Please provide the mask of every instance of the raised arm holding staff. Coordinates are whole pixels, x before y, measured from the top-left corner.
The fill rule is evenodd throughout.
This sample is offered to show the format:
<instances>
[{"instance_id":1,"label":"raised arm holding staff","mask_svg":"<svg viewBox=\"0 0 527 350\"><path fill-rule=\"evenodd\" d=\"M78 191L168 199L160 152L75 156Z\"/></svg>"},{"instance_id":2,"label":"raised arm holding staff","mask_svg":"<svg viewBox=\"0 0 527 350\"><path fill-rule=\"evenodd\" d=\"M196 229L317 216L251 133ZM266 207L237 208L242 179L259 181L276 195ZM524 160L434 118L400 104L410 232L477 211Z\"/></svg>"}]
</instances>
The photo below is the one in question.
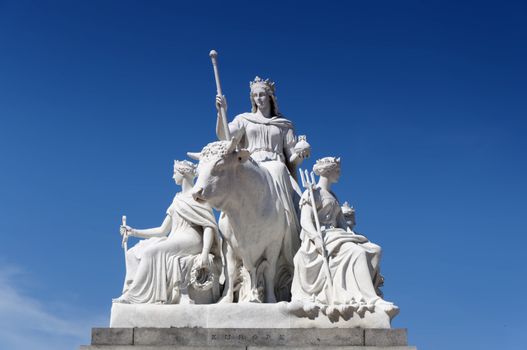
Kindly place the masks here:
<instances>
[{"instance_id":1,"label":"raised arm holding staff","mask_svg":"<svg viewBox=\"0 0 527 350\"><path fill-rule=\"evenodd\" d=\"M284 236L281 262L283 266L278 267L279 275L275 279L282 282L276 288L276 298L281 301L289 298L290 282L293 269L293 257L300 243L299 238L300 226L297 208L299 199L302 193L295 179L297 173L296 169L310 154L310 147L305 138L298 139L294 131L293 123L284 116L279 110L275 92L276 88L275 83L269 79L263 79L257 76L254 80L249 82L250 94L250 111L235 115L229 122L226 115L227 103L222 93L218 70L217 53L213 49L210 53L215 75L217 92L216 99L217 116L216 133L219 140L235 140L237 147L248 151L252 160L267 171L272 181L270 186L275 189L273 202L279 202L283 205L287 223ZM229 285L224 293L224 300L233 301L233 286ZM270 298L265 300L272 300L271 293L267 293Z\"/></svg>"},{"instance_id":2,"label":"raised arm holding staff","mask_svg":"<svg viewBox=\"0 0 527 350\"><path fill-rule=\"evenodd\" d=\"M216 85L217 91L217 99L216 103L218 106L218 117L217 122L216 131L220 139L225 140L230 140L231 138L226 116L226 103L222 103L225 99L222 93L221 85L217 61L217 53L215 50L211 50L209 54L211 59L214 71Z\"/></svg>"}]
</instances>

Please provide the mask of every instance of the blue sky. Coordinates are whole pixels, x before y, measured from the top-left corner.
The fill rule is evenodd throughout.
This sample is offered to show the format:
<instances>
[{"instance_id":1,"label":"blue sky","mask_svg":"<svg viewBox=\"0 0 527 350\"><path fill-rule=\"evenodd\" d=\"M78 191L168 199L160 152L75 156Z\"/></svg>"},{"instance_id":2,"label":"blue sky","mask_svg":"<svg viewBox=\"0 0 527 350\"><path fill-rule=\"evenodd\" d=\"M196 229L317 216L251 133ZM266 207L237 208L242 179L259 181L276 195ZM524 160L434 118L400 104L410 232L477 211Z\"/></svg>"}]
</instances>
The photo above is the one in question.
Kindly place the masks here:
<instances>
[{"instance_id":1,"label":"blue sky","mask_svg":"<svg viewBox=\"0 0 527 350\"><path fill-rule=\"evenodd\" d=\"M526 263L526 257L527 138L527 4L519 1L471 1L267 2L77 1L0 1L0 287L0 341L10 349L70 349L89 341L90 326L107 326L112 297L118 296L125 273L118 226L124 213L133 227L152 227L160 224L177 188L171 179L172 163L215 139L214 81L208 53L211 48L218 50L223 87L229 103L229 117L249 109L248 83L256 75L275 79L281 111L296 124L297 134L307 134L314 151L311 160L330 155L343 157L342 179L334 188L342 201L347 200L357 209L357 230L384 248L383 272L386 278L385 297L402 307L392 326L408 328L410 342L422 349L521 349L527 340Z\"/></svg>"}]
</instances>

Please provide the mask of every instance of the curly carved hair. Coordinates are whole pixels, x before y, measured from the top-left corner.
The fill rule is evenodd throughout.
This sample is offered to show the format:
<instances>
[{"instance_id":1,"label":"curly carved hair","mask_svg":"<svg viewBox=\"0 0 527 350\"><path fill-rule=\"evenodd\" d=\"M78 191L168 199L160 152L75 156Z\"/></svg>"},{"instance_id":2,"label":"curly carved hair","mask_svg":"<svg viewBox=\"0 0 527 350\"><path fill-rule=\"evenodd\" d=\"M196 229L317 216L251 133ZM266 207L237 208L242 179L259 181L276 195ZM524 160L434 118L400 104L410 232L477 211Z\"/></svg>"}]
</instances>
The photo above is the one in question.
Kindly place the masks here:
<instances>
[{"instance_id":1,"label":"curly carved hair","mask_svg":"<svg viewBox=\"0 0 527 350\"><path fill-rule=\"evenodd\" d=\"M228 153L229 149L230 141L216 141L206 145L202 150L200 154L200 161L209 161L215 159L223 158Z\"/></svg>"},{"instance_id":2,"label":"curly carved hair","mask_svg":"<svg viewBox=\"0 0 527 350\"><path fill-rule=\"evenodd\" d=\"M174 172L177 172L176 171L185 176L186 175L190 175L194 178L197 174L197 165L189 161L185 160L180 161L176 160L174 160Z\"/></svg>"},{"instance_id":3,"label":"curly carved hair","mask_svg":"<svg viewBox=\"0 0 527 350\"><path fill-rule=\"evenodd\" d=\"M340 158L330 157L325 157L316 161L316 163L313 167L313 170L316 175L321 176L325 176L335 170L340 169Z\"/></svg>"}]
</instances>

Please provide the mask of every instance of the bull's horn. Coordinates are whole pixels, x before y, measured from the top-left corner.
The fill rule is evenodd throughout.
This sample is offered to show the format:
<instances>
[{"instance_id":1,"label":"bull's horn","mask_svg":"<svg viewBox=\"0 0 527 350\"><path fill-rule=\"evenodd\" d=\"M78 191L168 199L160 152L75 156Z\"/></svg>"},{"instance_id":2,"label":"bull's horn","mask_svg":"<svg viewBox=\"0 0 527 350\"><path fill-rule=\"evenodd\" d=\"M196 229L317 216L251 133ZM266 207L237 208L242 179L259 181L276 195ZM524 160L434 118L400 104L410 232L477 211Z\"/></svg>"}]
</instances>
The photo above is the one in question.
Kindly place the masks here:
<instances>
[{"instance_id":1,"label":"bull's horn","mask_svg":"<svg viewBox=\"0 0 527 350\"><path fill-rule=\"evenodd\" d=\"M188 157L190 157L192 159L196 160L200 160L201 152L187 152Z\"/></svg>"},{"instance_id":2,"label":"bull's horn","mask_svg":"<svg viewBox=\"0 0 527 350\"><path fill-rule=\"evenodd\" d=\"M240 138L233 137L232 138L229 142L229 147L228 145L227 153L229 153L233 152L236 148L240 140L238 139Z\"/></svg>"}]
</instances>

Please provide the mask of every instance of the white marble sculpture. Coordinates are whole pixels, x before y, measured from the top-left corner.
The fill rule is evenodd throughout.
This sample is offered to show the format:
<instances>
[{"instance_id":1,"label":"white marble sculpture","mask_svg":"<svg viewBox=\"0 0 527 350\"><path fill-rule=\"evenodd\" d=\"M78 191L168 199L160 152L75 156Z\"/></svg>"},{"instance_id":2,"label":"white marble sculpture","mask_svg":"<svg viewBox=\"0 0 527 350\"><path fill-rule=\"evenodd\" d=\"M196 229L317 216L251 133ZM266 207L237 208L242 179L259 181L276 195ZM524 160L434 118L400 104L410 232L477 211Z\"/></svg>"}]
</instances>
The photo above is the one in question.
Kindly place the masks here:
<instances>
[{"instance_id":1,"label":"white marble sculpture","mask_svg":"<svg viewBox=\"0 0 527 350\"><path fill-rule=\"evenodd\" d=\"M295 136L292 122L279 113L274 82L256 77L250 84L251 111L237 115L229 123L227 117L227 102L221 90L216 51L210 51L216 80L216 133L219 140L208 144L199 153L187 152L190 157L199 161L198 166L186 161L174 162L174 179L183 190L175 196L161 227L141 230L127 226L123 216L122 231L126 262L126 276L122 294L112 305L111 327L157 327L318 328L389 328L391 320L398 312L397 306L384 300L380 289L384 281L380 272L381 248L354 231L356 211L346 202L342 207L330 187L340 177L340 159L326 157L317 161L311 174L302 173L303 193L296 180L297 167L312 153L305 136ZM128 251L125 245L129 236L145 238ZM217 226L212 208L222 211ZM320 179L315 182L315 172ZM151 304L176 304L160 306Z\"/></svg>"},{"instance_id":2,"label":"white marble sculpture","mask_svg":"<svg viewBox=\"0 0 527 350\"><path fill-rule=\"evenodd\" d=\"M290 222L283 204L279 199L278 189L268 169L252 159L249 151L245 149L236 149L237 143L235 139L230 141L217 141L206 145L199 154L198 176L192 192L195 199L200 202L205 201L223 212L219 224L225 243L225 283L222 302L233 302L236 280L240 278L239 270L242 266L249 274L249 294L243 300L258 302L276 302L274 290L277 267L280 253L289 248L286 244L286 235L290 234ZM265 290L263 299L258 287L263 283Z\"/></svg>"},{"instance_id":3,"label":"white marble sculpture","mask_svg":"<svg viewBox=\"0 0 527 350\"><path fill-rule=\"evenodd\" d=\"M374 282L377 275L380 256L380 247L369 242L367 238L353 232L346 222L340 205L335 195L331 190L331 184L337 182L340 176L340 158L326 157L317 161L313 169L315 174L321 176L315 185L313 174L301 177L307 189L304 193L300 202L302 231L301 235L302 243L294 258L295 270L292 288L292 301L289 309L300 316L314 317L321 311L329 317L349 319L354 313L362 315L367 311L371 312L382 310L392 317L398 312L398 308L378 295Z\"/></svg>"},{"instance_id":4,"label":"white marble sculpture","mask_svg":"<svg viewBox=\"0 0 527 350\"><path fill-rule=\"evenodd\" d=\"M290 229L288 236L292 237L290 248L292 257L298 247L297 237L300 229L298 218L298 202L301 191L295 179L297 166L310 155L310 146L303 137L299 141L295 135L293 123L284 117L279 111L275 91L275 83L268 79L264 80L257 76L250 84L250 90L251 112L243 113L236 116L233 121L229 123L226 129L219 111L227 111L227 104L224 96L216 95L216 105L218 112L216 131L219 140L226 140L225 132L227 128L230 136L239 141L239 147L249 151L252 159L259 163L268 170L278 191L278 200L282 202L285 208Z\"/></svg>"},{"instance_id":5,"label":"white marble sculpture","mask_svg":"<svg viewBox=\"0 0 527 350\"><path fill-rule=\"evenodd\" d=\"M174 179L177 184L182 186L182 191L175 196L160 227L145 229L135 229L123 223L121 230L123 237L123 246L125 246L129 236L145 238L129 250L125 249L126 265L126 276L122 295L113 302L138 304L145 303L171 304L176 303L213 303L219 298L219 276L221 272L221 257L218 239L219 237L217 225L211 207L207 204L195 202L190 193L196 173L195 164L187 161L174 161Z\"/></svg>"},{"instance_id":6,"label":"white marble sculpture","mask_svg":"<svg viewBox=\"0 0 527 350\"><path fill-rule=\"evenodd\" d=\"M263 261L261 256L254 256L243 263L243 257L248 254L238 247L232 245L234 237L252 237L254 229L250 228L246 233L247 227L255 226L246 216L240 215L240 207L249 206L250 216L261 216L265 213L260 211L260 207L266 207L267 203L260 205L255 197L247 202L231 193L230 198L236 205L227 213L222 204L214 204L213 200L207 199L216 208L224 211L219 223L222 233L226 238L226 274L227 278L222 302L234 302L234 280L239 279L238 272L240 264L248 273L251 285L249 298L244 298L242 294L240 300L263 301L272 302L276 300L285 300L289 298L289 289L293 267L292 259L299 245L298 201L300 196L300 189L294 178L296 168L310 153L310 147L304 137L299 140L295 136L292 123L279 112L275 94L275 86L273 82L256 77L250 84L250 99L252 107L251 112L238 115L226 126L227 104L219 86L216 101L218 112L216 133L219 139L223 140L232 137L237 145L247 153L269 177L270 198L266 199L285 214L286 224L280 230L286 231L273 233L273 237L283 237L283 241L272 243L281 245L282 249L279 257L273 257L275 249L269 248L266 264L271 264L276 271L273 284L266 279L266 297L258 296L255 278L260 279L256 271L265 269L259 266ZM222 190L234 192L234 188L245 180L235 176ZM197 188L196 196L203 197L204 189ZM271 216L263 219L257 218L257 222L266 222L274 218ZM199 175L198 183L205 185L204 176ZM263 246L257 248L259 255L267 249ZM205 168L208 162L200 161L200 168ZM276 287L275 293L271 293L271 285ZM257 259L250 264L250 259ZM278 265L274 266L277 258ZM275 226L282 223L276 222ZM231 230L242 230L237 232Z\"/></svg>"}]
</instances>

